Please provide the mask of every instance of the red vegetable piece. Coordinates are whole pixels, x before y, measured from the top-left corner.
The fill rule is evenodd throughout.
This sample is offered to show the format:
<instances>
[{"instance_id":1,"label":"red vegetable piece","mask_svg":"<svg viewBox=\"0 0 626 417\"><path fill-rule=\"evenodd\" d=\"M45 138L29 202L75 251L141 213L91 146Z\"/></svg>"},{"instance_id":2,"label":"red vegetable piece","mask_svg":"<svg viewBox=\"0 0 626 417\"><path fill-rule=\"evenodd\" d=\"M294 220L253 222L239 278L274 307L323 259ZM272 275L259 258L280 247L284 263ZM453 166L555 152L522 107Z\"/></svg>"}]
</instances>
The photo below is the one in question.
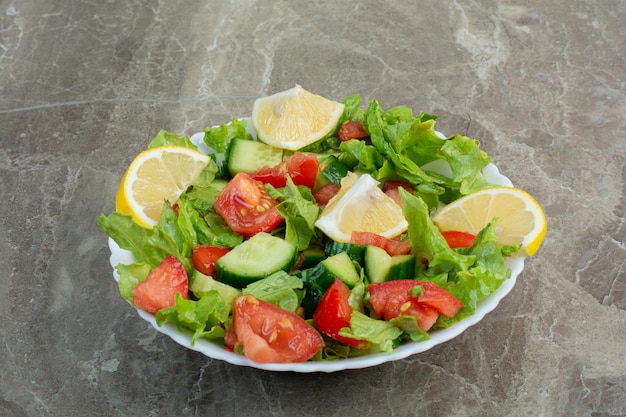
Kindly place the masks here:
<instances>
[{"instance_id":1,"label":"red vegetable piece","mask_svg":"<svg viewBox=\"0 0 626 417\"><path fill-rule=\"evenodd\" d=\"M213 276L215 263L218 259L228 253L230 249L226 247L206 244L207 245L198 245L194 248L192 256L192 262L195 269L205 275Z\"/></svg>"},{"instance_id":2,"label":"red vegetable piece","mask_svg":"<svg viewBox=\"0 0 626 417\"><path fill-rule=\"evenodd\" d=\"M340 280L336 278L334 283L328 288L324 294L313 315L313 320L318 330L333 339L348 345L361 349L365 348L370 345L368 342L339 335L339 331L343 328L350 327L350 320L352 313L352 309L349 304L348 299L350 292L349 288Z\"/></svg>"},{"instance_id":3,"label":"red vegetable piece","mask_svg":"<svg viewBox=\"0 0 626 417\"><path fill-rule=\"evenodd\" d=\"M357 121L348 121L343 123L338 132L338 136L341 141L346 141L354 139L360 139L370 136L364 128L361 122Z\"/></svg>"},{"instance_id":4,"label":"red vegetable piece","mask_svg":"<svg viewBox=\"0 0 626 417\"><path fill-rule=\"evenodd\" d=\"M387 320L397 317L409 315L415 317L419 326L422 330L427 331L433 326L440 314L450 317L454 316L462 306L462 303L447 291L433 283L414 280L397 280L371 284L367 287L370 294L370 303L376 315ZM424 294L416 297L411 294L411 289L420 284L424 290Z\"/></svg>"},{"instance_id":5,"label":"red vegetable piece","mask_svg":"<svg viewBox=\"0 0 626 417\"><path fill-rule=\"evenodd\" d=\"M282 223L283 219L275 207L279 202L268 195L262 183L251 178L248 174L238 173L229 182L216 198L215 205L216 210L224 219L228 226L236 232L249 238L259 232L269 232Z\"/></svg>"},{"instance_id":6,"label":"red vegetable piece","mask_svg":"<svg viewBox=\"0 0 626 417\"><path fill-rule=\"evenodd\" d=\"M180 261L171 255L163 260L158 266L151 271L146 279L135 286L132 292L133 296L132 302L138 308L154 314L161 309L170 307L175 305L175 297L176 293L180 293L183 299L188 299L188 278L184 267Z\"/></svg>"},{"instance_id":7,"label":"red vegetable piece","mask_svg":"<svg viewBox=\"0 0 626 417\"><path fill-rule=\"evenodd\" d=\"M451 248L462 248L471 247L474 243L476 239L475 235L469 233L458 231L445 231L441 233L450 247Z\"/></svg>"},{"instance_id":8,"label":"red vegetable piece","mask_svg":"<svg viewBox=\"0 0 626 417\"><path fill-rule=\"evenodd\" d=\"M263 363L296 363L303 362L311 358L324 344L322 336L302 318L265 301L257 299L250 295L244 295L237 298L234 303L232 325L238 342L242 344L245 356L256 362Z\"/></svg>"},{"instance_id":9,"label":"red vegetable piece","mask_svg":"<svg viewBox=\"0 0 626 417\"><path fill-rule=\"evenodd\" d=\"M351 236L350 243L364 245L373 245L383 249L391 256L406 254L410 253L411 249L411 245L410 241L402 241L395 239L390 239L380 235L370 232L352 231Z\"/></svg>"}]
</instances>

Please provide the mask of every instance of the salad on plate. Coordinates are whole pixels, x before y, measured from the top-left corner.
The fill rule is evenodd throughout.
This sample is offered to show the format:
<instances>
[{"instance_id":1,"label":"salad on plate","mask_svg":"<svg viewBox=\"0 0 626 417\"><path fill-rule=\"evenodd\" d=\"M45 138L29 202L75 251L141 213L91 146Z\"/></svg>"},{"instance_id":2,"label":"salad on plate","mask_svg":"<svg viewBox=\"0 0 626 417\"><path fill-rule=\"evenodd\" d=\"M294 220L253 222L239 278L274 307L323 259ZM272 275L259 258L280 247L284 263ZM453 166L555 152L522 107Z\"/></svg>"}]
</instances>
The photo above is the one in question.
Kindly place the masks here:
<instances>
[{"instance_id":1,"label":"salad on plate","mask_svg":"<svg viewBox=\"0 0 626 417\"><path fill-rule=\"evenodd\" d=\"M458 134L447 138L435 130L436 115L415 113L405 105L384 110L375 99L364 109L360 94L350 95L342 102L332 101L298 87L256 100L250 118L233 118L229 123L212 127L190 137L160 131L144 151L135 158L124 175L116 197L116 211L96 219L110 239L111 261L121 294L148 321L182 345L233 363L278 370L327 371L372 365L405 357L450 339L481 319L511 288L525 257L535 254L546 231L545 217L536 201L499 173L477 140Z\"/></svg>"}]
</instances>

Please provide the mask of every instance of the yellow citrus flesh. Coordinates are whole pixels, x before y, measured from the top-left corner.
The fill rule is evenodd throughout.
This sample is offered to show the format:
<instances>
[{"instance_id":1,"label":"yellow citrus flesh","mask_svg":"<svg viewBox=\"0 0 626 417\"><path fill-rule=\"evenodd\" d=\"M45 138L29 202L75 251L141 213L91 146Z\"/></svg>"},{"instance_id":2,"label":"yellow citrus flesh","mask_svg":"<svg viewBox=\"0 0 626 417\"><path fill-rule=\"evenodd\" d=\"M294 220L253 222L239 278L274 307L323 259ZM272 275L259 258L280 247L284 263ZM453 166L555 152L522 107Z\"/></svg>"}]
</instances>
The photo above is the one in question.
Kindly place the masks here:
<instances>
[{"instance_id":1,"label":"yellow citrus flesh","mask_svg":"<svg viewBox=\"0 0 626 417\"><path fill-rule=\"evenodd\" d=\"M209 156L187 148L172 146L165 146L147 150L139 154L130 165L123 177L116 196L116 210L121 213L130 215L139 224L146 227L151 227L158 222L165 199L174 204L178 198L197 178L210 161Z\"/></svg>"},{"instance_id":2,"label":"yellow citrus flesh","mask_svg":"<svg viewBox=\"0 0 626 417\"><path fill-rule=\"evenodd\" d=\"M252 124L260 140L275 147L290 150L297 150L322 138L334 129L344 110L344 104L327 99L321 96L310 93L297 84L294 88L266 97L258 99L254 102L252 114Z\"/></svg>"},{"instance_id":3,"label":"yellow citrus flesh","mask_svg":"<svg viewBox=\"0 0 626 417\"><path fill-rule=\"evenodd\" d=\"M543 210L534 198L525 191L510 187L496 187L482 190L463 197L440 209L433 215L433 221L441 231L461 231L476 234L495 218L497 218L496 231L499 243L504 245L521 244L521 253L530 256L534 255L539 247L545 235L547 227L546 219Z\"/></svg>"},{"instance_id":4,"label":"yellow citrus flesh","mask_svg":"<svg viewBox=\"0 0 626 417\"><path fill-rule=\"evenodd\" d=\"M365 174L359 177L355 174L349 173L347 177L342 180L341 189L339 193L329 201L316 222L316 226L334 241L349 242L353 231L370 232L391 238L399 235L407 229L408 225L402 213L401 207L397 204L378 187L378 182L369 175Z\"/></svg>"}]
</instances>

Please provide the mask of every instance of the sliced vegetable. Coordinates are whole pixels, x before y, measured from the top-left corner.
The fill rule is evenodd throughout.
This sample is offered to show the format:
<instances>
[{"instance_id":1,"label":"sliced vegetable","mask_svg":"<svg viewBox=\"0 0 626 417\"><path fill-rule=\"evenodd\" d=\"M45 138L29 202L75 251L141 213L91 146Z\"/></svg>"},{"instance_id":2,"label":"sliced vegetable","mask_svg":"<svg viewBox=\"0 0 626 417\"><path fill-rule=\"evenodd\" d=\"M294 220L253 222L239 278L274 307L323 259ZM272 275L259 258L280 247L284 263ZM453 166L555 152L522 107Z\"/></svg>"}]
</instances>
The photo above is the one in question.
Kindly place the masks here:
<instances>
[{"instance_id":1,"label":"sliced vegetable","mask_svg":"<svg viewBox=\"0 0 626 417\"><path fill-rule=\"evenodd\" d=\"M450 247L451 248L464 248L471 247L474 243L476 239L475 235L466 232L454 231L442 231L441 233L444 238Z\"/></svg>"},{"instance_id":2,"label":"sliced vegetable","mask_svg":"<svg viewBox=\"0 0 626 417\"><path fill-rule=\"evenodd\" d=\"M270 184L276 188L281 188L287 185L287 175L292 179L295 185L302 185L312 189L314 187L319 170L319 163L315 154L310 154L296 153L275 165L268 165L260 169L250 173L251 178L264 183Z\"/></svg>"},{"instance_id":3,"label":"sliced vegetable","mask_svg":"<svg viewBox=\"0 0 626 417\"><path fill-rule=\"evenodd\" d=\"M145 280L136 285L132 292L133 296L133 304L138 308L154 314L159 310L176 305L175 297L177 293L181 295L183 299L187 299L188 295L188 278L183 264L173 256L169 255L158 266L151 271Z\"/></svg>"},{"instance_id":4,"label":"sliced vegetable","mask_svg":"<svg viewBox=\"0 0 626 417\"><path fill-rule=\"evenodd\" d=\"M339 279L335 279L334 283L328 288L317 307L313 315L313 321L316 327L319 331L335 340L357 348L362 349L370 345L367 341L341 336L338 332L343 328L349 328L352 314L352 309L349 304L348 299L351 290Z\"/></svg>"},{"instance_id":5,"label":"sliced vegetable","mask_svg":"<svg viewBox=\"0 0 626 417\"><path fill-rule=\"evenodd\" d=\"M194 248L192 258L193 265L195 269L205 275L214 276L214 266L216 261L230 251L230 249L226 247L206 244L207 245L198 245Z\"/></svg>"},{"instance_id":6,"label":"sliced vegetable","mask_svg":"<svg viewBox=\"0 0 626 417\"><path fill-rule=\"evenodd\" d=\"M217 260L215 264L215 275L218 280L237 288L242 288L271 274L278 271L289 271L296 261L297 255L296 247L283 239L264 233L258 233Z\"/></svg>"},{"instance_id":7,"label":"sliced vegetable","mask_svg":"<svg viewBox=\"0 0 626 417\"><path fill-rule=\"evenodd\" d=\"M232 177L240 172L251 173L263 168L276 166L282 162L283 154L283 150L268 145L262 142L242 139L234 139L231 145L228 162L228 169Z\"/></svg>"},{"instance_id":8,"label":"sliced vegetable","mask_svg":"<svg viewBox=\"0 0 626 417\"><path fill-rule=\"evenodd\" d=\"M235 299L232 324L238 343L241 343L244 355L255 362L264 363L294 363L303 362L311 358L324 344L322 337L316 330L300 317L265 301L259 300L250 295L244 295Z\"/></svg>"},{"instance_id":9,"label":"sliced vegetable","mask_svg":"<svg viewBox=\"0 0 626 417\"><path fill-rule=\"evenodd\" d=\"M236 232L248 237L260 232L269 232L276 228L284 219L276 209L278 201L269 196L265 190L262 183L253 179L245 173L237 173L222 190L218 195L215 202L215 209L229 226Z\"/></svg>"}]
</instances>

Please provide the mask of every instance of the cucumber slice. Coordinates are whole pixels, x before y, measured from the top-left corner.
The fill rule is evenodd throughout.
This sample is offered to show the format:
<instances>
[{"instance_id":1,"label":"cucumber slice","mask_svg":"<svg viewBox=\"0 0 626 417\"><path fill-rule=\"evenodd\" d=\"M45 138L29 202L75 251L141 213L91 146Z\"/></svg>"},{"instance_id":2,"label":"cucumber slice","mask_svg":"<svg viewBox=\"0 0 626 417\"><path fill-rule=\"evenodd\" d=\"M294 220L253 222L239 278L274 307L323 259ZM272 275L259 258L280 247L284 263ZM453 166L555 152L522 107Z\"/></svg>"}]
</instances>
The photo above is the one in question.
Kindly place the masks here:
<instances>
[{"instance_id":1,"label":"cucumber slice","mask_svg":"<svg viewBox=\"0 0 626 417\"><path fill-rule=\"evenodd\" d=\"M360 264L364 263L363 262L364 254L366 247L365 245L354 244L345 242L329 241L326 245L325 250L328 256L332 256L336 255L340 253L346 253L351 259L356 261Z\"/></svg>"},{"instance_id":2,"label":"cucumber slice","mask_svg":"<svg viewBox=\"0 0 626 417\"><path fill-rule=\"evenodd\" d=\"M273 167L278 165L282 162L283 156L283 150L278 148L273 147L262 142L240 139L234 139L231 145L228 163L228 170L232 176L239 172L252 173L264 167Z\"/></svg>"},{"instance_id":3,"label":"cucumber slice","mask_svg":"<svg viewBox=\"0 0 626 417\"><path fill-rule=\"evenodd\" d=\"M326 259L326 254L321 248L317 247L309 247L301 252L302 262L300 268L302 270L314 267L316 265L325 259Z\"/></svg>"},{"instance_id":4,"label":"cucumber slice","mask_svg":"<svg viewBox=\"0 0 626 417\"><path fill-rule=\"evenodd\" d=\"M302 279L306 292L302 303L306 317L311 317L326 291L333 283L335 278L339 278L351 288L361 280L353 262L345 252L343 252L326 259L314 267L298 272L297 276Z\"/></svg>"},{"instance_id":5,"label":"cucumber slice","mask_svg":"<svg viewBox=\"0 0 626 417\"><path fill-rule=\"evenodd\" d=\"M364 267L366 276L369 278L370 282L381 282L385 281L389 273L391 262L391 256L383 249L372 245L368 245L365 250L365 258Z\"/></svg>"},{"instance_id":6,"label":"cucumber slice","mask_svg":"<svg viewBox=\"0 0 626 417\"><path fill-rule=\"evenodd\" d=\"M241 291L231 286L218 281L207 275L205 275L195 270L192 274L189 281L189 289L197 298L201 298L206 295L210 291L217 291L220 295L226 304L231 310L235 298L241 294Z\"/></svg>"},{"instance_id":7,"label":"cucumber slice","mask_svg":"<svg viewBox=\"0 0 626 417\"><path fill-rule=\"evenodd\" d=\"M341 185L341 180L346 176L349 170L347 166L339 161L335 156L330 156L326 161L325 166L322 171L322 175L329 181L337 185Z\"/></svg>"},{"instance_id":8,"label":"cucumber slice","mask_svg":"<svg viewBox=\"0 0 626 417\"><path fill-rule=\"evenodd\" d=\"M324 260L320 263L326 270L329 275L336 277L343 281L349 288L353 288L360 279L360 277L351 259L346 252L341 252Z\"/></svg>"},{"instance_id":9,"label":"cucumber slice","mask_svg":"<svg viewBox=\"0 0 626 417\"><path fill-rule=\"evenodd\" d=\"M387 281L393 280L410 279L414 279L415 275L415 256L410 254L404 255L391 256L391 263L389 271L387 278Z\"/></svg>"},{"instance_id":10,"label":"cucumber slice","mask_svg":"<svg viewBox=\"0 0 626 417\"><path fill-rule=\"evenodd\" d=\"M236 288L242 288L273 273L281 270L288 272L295 263L297 256L297 248L292 244L278 237L273 236L267 233L258 233L217 260L215 264L215 275L218 280Z\"/></svg>"},{"instance_id":11,"label":"cucumber slice","mask_svg":"<svg viewBox=\"0 0 626 417\"><path fill-rule=\"evenodd\" d=\"M365 273L371 282L380 282L401 279L412 279L415 274L415 256L410 254L404 255L391 256L383 249L369 244L365 250Z\"/></svg>"}]
</instances>

